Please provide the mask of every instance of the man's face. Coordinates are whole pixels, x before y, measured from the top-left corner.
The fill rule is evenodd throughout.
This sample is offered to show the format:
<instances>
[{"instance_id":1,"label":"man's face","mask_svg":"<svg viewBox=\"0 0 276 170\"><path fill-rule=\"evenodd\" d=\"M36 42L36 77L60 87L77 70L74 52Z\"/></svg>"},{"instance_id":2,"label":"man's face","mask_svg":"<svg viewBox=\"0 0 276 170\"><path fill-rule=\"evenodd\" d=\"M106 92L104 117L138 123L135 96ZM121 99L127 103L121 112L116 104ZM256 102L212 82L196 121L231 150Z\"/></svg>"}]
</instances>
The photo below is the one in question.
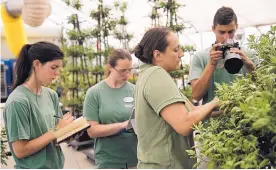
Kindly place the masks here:
<instances>
[{"instance_id":1,"label":"man's face","mask_svg":"<svg viewBox=\"0 0 276 170\"><path fill-rule=\"evenodd\" d=\"M235 21L233 21L227 25L220 25L218 24L214 26L213 27L212 29L215 34L216 38L216 43L222 43L222 44L228 39L234 39L234 37L237 27L237 25Z\"/></svg>"}]
</instances>

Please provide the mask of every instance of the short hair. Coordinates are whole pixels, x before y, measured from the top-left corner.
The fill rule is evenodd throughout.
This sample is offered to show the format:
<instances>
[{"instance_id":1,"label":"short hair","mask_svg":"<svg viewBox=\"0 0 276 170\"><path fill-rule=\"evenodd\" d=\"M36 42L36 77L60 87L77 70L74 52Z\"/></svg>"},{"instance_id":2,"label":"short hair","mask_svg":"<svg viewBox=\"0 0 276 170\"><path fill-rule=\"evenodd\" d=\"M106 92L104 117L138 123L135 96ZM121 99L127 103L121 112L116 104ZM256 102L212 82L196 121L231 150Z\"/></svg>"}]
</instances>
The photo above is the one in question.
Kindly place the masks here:
<instances>
[{"instance_id":1,"label":"short hair","mask_svg":"<svg viewBox=\"0 0 276 170\"><path fill-rule=\"evenodd\" d=\"M231 23L233 21L235 21L236 25L237 23L237 17L233 9L229 7L226 7L222 6L224 7L219 8L216 13L213 20L213 26L215 27L217 24L222 25L227 25Z\"/></svg>"}]
</instances>

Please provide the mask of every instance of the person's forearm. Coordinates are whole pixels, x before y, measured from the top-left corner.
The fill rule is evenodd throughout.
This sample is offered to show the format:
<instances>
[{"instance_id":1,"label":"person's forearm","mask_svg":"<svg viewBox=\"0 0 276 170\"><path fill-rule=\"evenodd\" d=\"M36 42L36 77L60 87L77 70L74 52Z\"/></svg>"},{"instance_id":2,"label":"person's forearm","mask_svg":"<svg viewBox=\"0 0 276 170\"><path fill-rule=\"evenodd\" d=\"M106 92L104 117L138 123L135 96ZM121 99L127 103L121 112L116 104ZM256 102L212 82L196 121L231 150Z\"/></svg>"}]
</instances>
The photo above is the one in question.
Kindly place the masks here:
<instances>
[{"instance_id":1,"label":"person's forearm","mask_svg":"<svg viewBox=\"0 0 276 170\"><path fill-rule=\"evenodd\" d=\"M210 117L216 117L222 114L224 112L219 110L214 110L214 112L213 110L209 116ZM200 109L203 105L199 105L201 106L194 106L193 109L194 110Z\"/></svg>"},{"instance_id":2,"label":"person's forearm","mask_svg":"<svg viewBox=\"0 0 276 170\"><path fill-rule=\"evenodd\" d=\"M207 104L196 107L194 110L188 112L187 116L183 117L183 120L180 121L184 123L179 124L179 127L175 129L178 129L178 133L182 134L184 136L188 136L193 130L193 126L199 123L199 122L204 120L212 113L213 109L216 105L214 101L212 101L208 103Z\"/></svg>"},{"instance_id":3,"label":"person's forearm","mask_svg":"<svg viewBox=\"0 0 276 170\"><path fill-rule=\"evenodd\" d=\"M91 125L91 128L88 129L88 134L91 138L102 137L110 136L117 133L121 131L124 127L122 123L111 123L113 124L108 124L102 125L104 124Z\"/></svg>"},{"instance_id":4,"label":"person's forearm","mask_svg":"<svg viewBox=\"0 0 276 170\"><path fill-rule=\"evenodd\" d=\"M16 146L12 145L13 147L14 152L15 150L15 155L20 159L22 159L26 157L36 153L44 148L50 143L57 138L55 136L53 130L50 130L50 131L35 139L34 139L27 141L26 140L16 141Z\"/></svg>"},{"instance_id":5,"label":"person's forearm","mask_svg":"<svg viewBox=\"0 0 276 170\"><path fill-rule=\"evenodd\" d=\"M208 63L205 68L202 74L195 82L192 86L192 96L194 100L200 101L203 97L207 90L209 86L209 83L213 74L213 72L215 68L215 66Z\"/></svg>"},{"instance_id":6,"label":"person's forearm","mask_svg":"<svg viewBox=\"0 0 276 170\"><path fill-rule=\"evenodd\" d=\"M210 102L204 105L199 106L195 109L192 111L188 112L188 118L187 116L188 121L190 124L191 125L197 124L201 121L205 119L210 115L211 115L211 114L213 110L216 105L213 101Z\"/></svg>"}]
</instances>

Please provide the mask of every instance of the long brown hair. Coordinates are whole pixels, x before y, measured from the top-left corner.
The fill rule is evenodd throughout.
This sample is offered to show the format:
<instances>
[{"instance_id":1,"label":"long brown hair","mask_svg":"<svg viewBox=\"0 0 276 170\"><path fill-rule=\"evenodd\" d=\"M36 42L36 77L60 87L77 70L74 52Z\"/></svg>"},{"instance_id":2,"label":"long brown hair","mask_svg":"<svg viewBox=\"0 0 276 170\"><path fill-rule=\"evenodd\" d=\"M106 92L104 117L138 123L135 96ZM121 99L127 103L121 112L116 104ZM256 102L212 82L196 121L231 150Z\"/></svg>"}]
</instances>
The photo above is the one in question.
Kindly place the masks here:
<instances>
[{"instance_id":1,"label":"long brown hair","mask_svg":"<svg viewBox=\"0 0 276 170\"><path fill-rule=\"evenodd\" d=\"M13 81L12 90L16 88L18 86L22 84L28 79L32 72L32 64L34 60L39 60L43 65L47 62L52 61L58 59L63 59L64 55L60 48L56 45L52 43L48 42L41 41L33 44L27 44L23 46L20 53L15 65L15 80Z\"/></svg>"},{"instance_id":2,"label":"long brown hair","mask_svg":"<svg viewBox=\"0 0 276 170\"><path fill-rule=\"evenodd\" d=\"M117 61L120 59L130 59L128 60L132 61L132 58L130 52L124 49L118 48L120 49L116 49L112 50L108 57L107 65L108 63L110 66L114 68L117 65ZM106 78L110 75L110 71L108 67L105 68L104 78Z\"/></svg>"}]
</instances>

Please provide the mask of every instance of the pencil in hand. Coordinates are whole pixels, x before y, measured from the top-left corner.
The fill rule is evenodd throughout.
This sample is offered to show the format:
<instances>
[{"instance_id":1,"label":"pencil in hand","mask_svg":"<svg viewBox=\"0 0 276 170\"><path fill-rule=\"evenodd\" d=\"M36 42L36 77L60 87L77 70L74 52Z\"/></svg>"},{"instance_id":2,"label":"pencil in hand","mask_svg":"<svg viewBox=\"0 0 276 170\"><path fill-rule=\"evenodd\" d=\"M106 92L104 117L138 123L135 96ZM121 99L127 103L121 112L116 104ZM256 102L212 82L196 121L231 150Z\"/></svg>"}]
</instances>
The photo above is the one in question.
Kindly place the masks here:
<instances>
[{"instance_id":1,"label":"pencil in hand","mask_svg":"<svg viewBox=\"0 0 276 170\"><path fill-rule=\"evenodd\" d=\"M53 116L57 118L59 119L61 119L63 118L55 115Z\"/></svg>"}]
</instances>

